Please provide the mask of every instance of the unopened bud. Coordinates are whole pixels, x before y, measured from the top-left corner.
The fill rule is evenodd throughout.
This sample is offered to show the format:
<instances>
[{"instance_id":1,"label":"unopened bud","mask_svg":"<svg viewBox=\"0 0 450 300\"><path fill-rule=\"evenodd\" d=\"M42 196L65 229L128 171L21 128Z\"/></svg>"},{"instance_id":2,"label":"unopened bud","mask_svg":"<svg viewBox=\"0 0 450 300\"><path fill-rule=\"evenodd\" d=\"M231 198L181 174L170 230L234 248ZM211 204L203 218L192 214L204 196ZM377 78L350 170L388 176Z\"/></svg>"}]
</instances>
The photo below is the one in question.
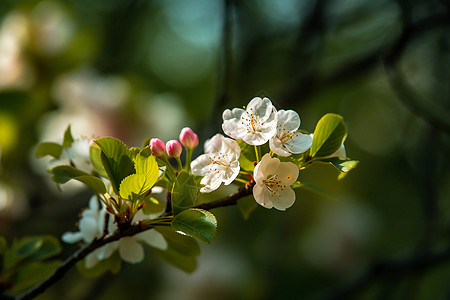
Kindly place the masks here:
<instances>
[{"instance_id":1,"label":"unopened bud","mask_svg":"<svg viewBox=\"0 0 450 300\"><path fill-rule=\"evenodd\" d=\"M150 141L149 145L153 155L156 156L160 156L164 155L165 147L165 146L164 142L160 139L156 138L152 138Z\"/></svg>"},{"instance_id":2,"label":"unopened bud","mask_svg":"<svg viewBox=\"0 0 450 300\"><path fill-rule=\"evenodd\" d=\"M179 137L180 140L182 145L190 149L194 149L198 144L199 143L197 134L194 133L191 128L187 127L186 127L182 129L180 134Z\"/></svg>"},{"instance_id":3,"label":"unopened bud","mask_svg":"<svg viewBox=\"0 0 450 300\"><path fill-rule=\"evenodd\" d=\"M166 146L166 150L167 154L171 157L175 157L176 158L180 156L182 151L182 147L180 143L176 140L171 140L167 142Z\"/></svg>"}]
</instances>

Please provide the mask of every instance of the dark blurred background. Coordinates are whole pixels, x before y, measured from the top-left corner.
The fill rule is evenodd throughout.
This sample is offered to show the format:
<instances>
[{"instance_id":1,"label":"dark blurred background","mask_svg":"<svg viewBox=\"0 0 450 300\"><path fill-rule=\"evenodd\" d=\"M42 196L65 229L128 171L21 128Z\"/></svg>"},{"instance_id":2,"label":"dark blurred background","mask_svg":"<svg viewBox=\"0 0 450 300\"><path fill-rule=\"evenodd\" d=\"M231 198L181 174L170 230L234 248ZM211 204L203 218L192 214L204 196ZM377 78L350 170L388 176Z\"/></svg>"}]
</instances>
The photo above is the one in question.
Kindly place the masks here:
<instances>
[{"instance_id":1,"label":"dark blurred background","mask_svg":"<svg viewBox=\"0 0 450 300\"><path fill-rule=\"evenodd\" d=\"M278 108L295 109L302 119L302 129L312 132L321 116L329 112L341 114L345 118L349 131L346 147L348 156L361 162L359 166L340 182L334 169L322 166L301 173L300 180L320 185L334 195L333 199L302 190L298 191L296 204L285 212L257 208L247 221L242 218L237 207L217 208L218 236L211 245L203 244L197 271L189 275L163 262L148 248L145 262L138 265L124 264L119 275L107 274L95 280L85 279L75 270L37 299L121 299L130 297L146 299L449 299L450 292L450 177L448 156L450 152L450 3L444 0L310 0L196 1L164 0L1 0L0 8L0 232L10 243L14 237L49 233L58 237L66 231L74 231L78 213L88 202L90 192L75 184L64 185L61 194L46 172L47 160L34 158L35 145L43 141L61 141L64 130L70 122L75 137L113 136L124 140L128 146L140 146L145 137L177 138L182 127L189 126L199 133L201 142L220 130L222 109L245 106L254 96L268 96ZM64 245L63 259L78 248L74 245Z\"/></svg>"}]
</instances>

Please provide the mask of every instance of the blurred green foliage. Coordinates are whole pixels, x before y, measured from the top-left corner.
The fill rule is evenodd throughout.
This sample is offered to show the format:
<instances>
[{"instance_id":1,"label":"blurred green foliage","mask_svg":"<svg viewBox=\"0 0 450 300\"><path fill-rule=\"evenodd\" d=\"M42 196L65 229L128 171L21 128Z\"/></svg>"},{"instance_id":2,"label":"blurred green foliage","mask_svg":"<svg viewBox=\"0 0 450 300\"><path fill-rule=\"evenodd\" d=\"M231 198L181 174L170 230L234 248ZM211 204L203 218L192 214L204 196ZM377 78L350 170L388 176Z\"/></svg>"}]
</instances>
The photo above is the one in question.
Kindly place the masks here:
<instances>
[{"instance_id":1,"label":"blurred green foliage","mask_svg":"<svg viewBox=\"0 0 450 300\"><path fill-rule=\"evenodd\" d=\"M144 299L270 299L303 298L434 299L448 297L449 262L450 190L448 120L442 119L449 110L450 46L448 1L344 0L221 1L97 0L2 0L0 6L0 233L9 243L26 235L50 234L60 237L63 232L74 229L79 211L87 205L90 192L75 186L60 193L49 180L45 163L39 163L34 156L36 144L43 141L57 142L70 122L74 136L112 136L125 141L128 146L140 146L143 139L156 136L166 140L176 138L182 127L190 125L203 141L220 130L222 109L245 105L253 96L268 96L278 108L293 109L300 113L303 128L311 132L321 116L327 113L338 113L344 117L349 132L345 145L348 155L362 163L343 180L337 183L338 172L324 176L319 168L333 168L324 164L300 174L302 181L325 187L335 200L301 189L294 207L282 213L257 207L247 221L243 219L237 206L216 211L219 235L210 245L203 245L196 272L188 275L160 262L149 253L140 265L124 264L119 275L106 275L97 280L84 279L75 271L37 299L119 299L130 295ZM65 245L61 259L76 250L77 246ZM225 189L211 195L219 197L233 191ZM184 270L191 270L196 261L191 261Z\"/></svg>"}]
</instances>

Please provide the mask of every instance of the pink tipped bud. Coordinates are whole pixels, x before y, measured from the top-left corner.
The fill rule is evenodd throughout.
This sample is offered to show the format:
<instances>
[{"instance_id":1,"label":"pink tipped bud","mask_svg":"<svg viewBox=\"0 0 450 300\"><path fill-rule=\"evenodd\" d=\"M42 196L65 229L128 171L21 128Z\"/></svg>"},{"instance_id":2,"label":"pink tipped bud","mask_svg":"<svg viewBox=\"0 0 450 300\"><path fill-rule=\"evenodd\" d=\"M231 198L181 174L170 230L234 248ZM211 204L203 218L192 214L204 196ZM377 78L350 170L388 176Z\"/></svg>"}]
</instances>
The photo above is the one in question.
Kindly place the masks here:
<instances>
[{"instance_id":1,"label":"pink tipped bud","mask_svg":"<svg viewBox=\"0 0 450 300\"><path fill-rule=\"evenodd\" d=\"M181 144L187 148L194 149L198 144L199 143L197 134L196 134L188 127L186 127L182 129L180 134L179 137Z\"/></svg>"},{"instance_id":2,"label":"pink tipped bud","mask_svg":"<svg viewBox=\"0 0 450 300\"><path fill-rule=\"evenodd\" d=\"M180 143L176 140L171 140L167 142L166 146L166 150L167 154L171 157L175 157L176 158L180 156L182 151L182 147Z\"/></svg>"},{"instance_id":3,"label":"pink tipped bud","mask_svg":"<svg viewBox=\"0 0 450 300\"><path fill-rule=\"evenodd\" d=\"M163 141L157 138L152 138L150 141L149 145L153 155L156 156L160 156L164 155L165 147L165 145Z\"/></svg>"}]
</instances>

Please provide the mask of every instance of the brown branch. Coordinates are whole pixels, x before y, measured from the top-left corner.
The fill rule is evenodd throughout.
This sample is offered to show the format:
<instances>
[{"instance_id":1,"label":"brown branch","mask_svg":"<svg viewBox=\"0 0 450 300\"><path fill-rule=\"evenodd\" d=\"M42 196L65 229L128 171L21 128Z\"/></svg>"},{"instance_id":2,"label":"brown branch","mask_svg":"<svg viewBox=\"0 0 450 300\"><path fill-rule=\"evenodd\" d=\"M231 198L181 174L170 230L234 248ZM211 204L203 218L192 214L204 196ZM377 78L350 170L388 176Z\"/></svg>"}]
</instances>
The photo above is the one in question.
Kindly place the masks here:
<instances>
[{"instance_id":1,"label":"brown branch","mask_svg":"<svg viewBox=\"0 0 450 300\"><path fill-rule=\"evenodd\" d=\"M7 299L24 300L32 299L39 295L62 278L73 266L95 250L107 244L118 240L124 237L132 236L141 232L145 231L154 227L154 225L145 225L141 223L133 225L124 230L117 230L114 232L103 236L95 240L81 248L69 257L48 277L45 280L34 286L23 294L16 297L12 296ZM241 188L236 192L227 197L211 202L199 205L194 208L198 208L208 210L215 208L226 206L235 205L238 199L242 198L252 193L253 183L249 183L246 187Z\"/></svg>"},{"instance_id":2,"label":"brown branch","mask_svg":"<svg viewBox=\"0 0 450 300\"><path fill-rule=\"evenodd\" d=\"M241 188L236 192L224 198L215 201L202 204L199 205L194 207L195 208L203 209L206 210L210 210L219 207L235 205L237 204L237 200L244 197L252 194L253 185L255 184L251 183L250 184L246 186Z\"/></svg>"}]
</instances>

